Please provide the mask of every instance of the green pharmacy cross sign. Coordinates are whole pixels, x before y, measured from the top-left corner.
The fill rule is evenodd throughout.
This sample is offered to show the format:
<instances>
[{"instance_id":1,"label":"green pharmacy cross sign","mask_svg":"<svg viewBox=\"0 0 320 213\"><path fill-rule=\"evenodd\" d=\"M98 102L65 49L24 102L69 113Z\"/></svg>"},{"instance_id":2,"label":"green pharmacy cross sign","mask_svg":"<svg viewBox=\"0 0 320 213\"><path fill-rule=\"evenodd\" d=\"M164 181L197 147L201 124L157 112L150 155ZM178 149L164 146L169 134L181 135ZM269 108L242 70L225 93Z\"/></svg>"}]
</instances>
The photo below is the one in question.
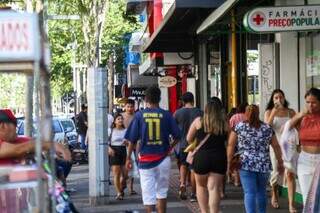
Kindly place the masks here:
<instances>
[{"instance_id":1,"label":"green pharmacy cross sign","mask_svg":"<svg viewBox=\"0 0 320 213\"><path fill-rule=\"evenodd\" d=\"M320 5L314 5L312 6L301 6L279 7L274 7L256 8L246 13L243 20L243 24L248 31L255 32L271 32L294 31L305 31L320 30Z\"/></svg>"}]
</instances>

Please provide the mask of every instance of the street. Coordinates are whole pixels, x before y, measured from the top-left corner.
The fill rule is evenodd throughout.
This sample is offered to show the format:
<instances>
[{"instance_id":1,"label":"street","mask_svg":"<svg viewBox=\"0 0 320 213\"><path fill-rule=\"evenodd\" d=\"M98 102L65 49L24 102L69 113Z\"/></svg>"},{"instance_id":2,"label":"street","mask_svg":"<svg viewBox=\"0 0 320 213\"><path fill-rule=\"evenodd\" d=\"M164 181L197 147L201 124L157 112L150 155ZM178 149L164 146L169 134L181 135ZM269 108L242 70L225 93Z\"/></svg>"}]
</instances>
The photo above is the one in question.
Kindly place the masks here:
<instances>
[{"instance_id":1,"label":"street","mask_svg":"<svg viewBox=\"0 0 320 213\"><path fill-rule=\"evenodd\" d=\"M145 212L142 203L140 186L136 180L135 183L134 188L138 193L138 195L125 195L124 200L120 201L115 201L115 192L112 184L110 188L110 205L91 207L89 203L88 180L88 165L81 165L77 166L75 165L72 169L70 176L68 178L68 187L76 189L76 192L70 193L75 206L80 213L98 213L102 212L115 213L124 213L127 211ZM168 213L199 213L199 208L197 203L191 203L187 200L182 202L178 197L178 190L179 186L178 171L174 163L172 167L168 199L167 210ZM244 208L242 191L240 187L234 187L227 183L226 194L226 198L222 199L221 208L222 213L240 213L245 212ZM270 203L270 197L267 212L274 213L288 213L288 206L286 198L280 198L280 209L272 209ZM301 206L297 206L300 212L302 211Z\"/></svg>"}]
</instances>

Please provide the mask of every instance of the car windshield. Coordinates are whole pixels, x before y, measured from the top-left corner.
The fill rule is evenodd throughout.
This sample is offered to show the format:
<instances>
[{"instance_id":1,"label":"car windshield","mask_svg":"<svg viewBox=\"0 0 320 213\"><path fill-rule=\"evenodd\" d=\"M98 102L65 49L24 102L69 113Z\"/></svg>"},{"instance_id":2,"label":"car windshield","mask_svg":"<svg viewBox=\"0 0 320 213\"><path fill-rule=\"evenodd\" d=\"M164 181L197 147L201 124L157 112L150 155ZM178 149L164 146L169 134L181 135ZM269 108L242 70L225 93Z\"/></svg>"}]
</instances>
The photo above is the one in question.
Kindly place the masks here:
<instances>
[{"instance_id":1,"label":"car windshield","mask_svg":"<svg viewBox=\"0 0 320 213\"><path fill-rule=\"evenodd\" d=\"M54 133L58 133L63 132L63 131L60 125L58 120L53 120L53 129L52 129Z\"/></svg>"},{"instance_id":2,"label":"car windshield","mask_svg":"<svg viewBox=\"0 0 320 213\"><path fill-rule=\"evenodd\" d=\"M67 130L72 131L74 128L74 126L71 120L62 120L60 121L63 127L64 131L69 131Z\"/></svg>"}]
</instances>

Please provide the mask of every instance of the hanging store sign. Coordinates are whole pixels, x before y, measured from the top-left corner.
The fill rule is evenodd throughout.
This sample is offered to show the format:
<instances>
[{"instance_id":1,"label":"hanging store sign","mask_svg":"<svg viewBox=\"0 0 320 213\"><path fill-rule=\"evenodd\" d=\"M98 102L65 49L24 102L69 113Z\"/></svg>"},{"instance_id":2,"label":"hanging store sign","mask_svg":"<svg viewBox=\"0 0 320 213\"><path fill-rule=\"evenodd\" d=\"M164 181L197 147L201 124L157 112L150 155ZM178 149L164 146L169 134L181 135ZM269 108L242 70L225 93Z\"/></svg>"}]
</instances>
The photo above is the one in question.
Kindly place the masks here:
<instances>
[{"instance_id":1,"label":"hanging store sign","mask_svg":"<svg viewBox=\"0 0 320 213\"><path fill-rule=\"evenodd\" d=\"M36 14L25 13L9 12L0 12L0 62L15 62L38 61L40 58L40 35L38 19Z\"/></svg>"},{"instance_id":2,"label":"hanging store sign","mask_svg":"<svg viewBox=\"0 0 320 213\"><path fill-rule=\"evenodd\" d=\"M129 91L129 96L138 97L143 97L145 96L145 92L146 88L130 88Z\"/></svg>"},{"instance_id":3,"label":"hanging store sign","mask_svg":"<svg viewBox=\"0 0 320 213\"><path fill-rule=\"evenodd\" d=\"M164 77L159 77L158 80L159 87L171 87L175 85L176 85L177 81L178 80L174 77L170 76L166 76Z\"/></svg>"},{"instance_id":4,"label":"hanging store sign","mask_svg":"<svg viewBox=\"0 0 320 213\"><path fill-rule=\"evenodd\" d=\"M270 32L293 31L299 31L320 30L320 5L314 5L312 6L302 6L280 7L275 7L257 8L252 10L247 13L244 17L243 23L248 31L257 32Z\"/></svg>"}]
</instances>

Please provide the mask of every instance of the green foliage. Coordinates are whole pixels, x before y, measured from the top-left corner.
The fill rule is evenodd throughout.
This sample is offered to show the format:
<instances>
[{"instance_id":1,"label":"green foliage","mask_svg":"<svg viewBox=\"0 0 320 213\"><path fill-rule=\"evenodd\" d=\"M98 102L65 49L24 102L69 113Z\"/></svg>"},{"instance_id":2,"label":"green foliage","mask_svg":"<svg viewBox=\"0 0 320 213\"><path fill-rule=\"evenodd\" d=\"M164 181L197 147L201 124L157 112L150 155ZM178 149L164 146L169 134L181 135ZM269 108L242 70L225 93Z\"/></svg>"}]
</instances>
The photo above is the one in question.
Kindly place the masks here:
<instances>
[{"instance_id":1,"label":"green foliage","mask_svg":"<svg viewBox=\"0 0 320 213\"><path fill-rule=\"evenodd\" d=\"M126 0L110 0L109 11L108 9L107 15L106 22L102 39L102 64L106 64L108 59L114 50L115 56L116 61L115 62L116 72L123 72L123 66L124 52L123 47L126 42L124 38L125 34L134 32L140 27L135 16L128 16L125 14Z\"/></svg>"},{"instance_id":2,"label":"green foliage","mask_svg":"<svg viewBox=\"0 0 320 213\"><path fill-rule=\"evenodd\" d=\"M12 73L8 74L0 73L0 93L1 95L0 108L9 108L17 112L20 109L24 108L24 94L25 90L26 80L25 76L22 74L14 74Z\"/></svg>"},{"instance_id":3,"label":"green foliage","mask_svg":"<svg viewBox=\"0 0 320 213\"><path fill-rule=\"evenodd\" d=\"M71 15L79 15L82 20L49 20L49 37L52 57L51 60L51 75L52 95L55 97L60 97L72 91L72 66L71 68L73 50L71 45L75 40L77 41L76 56L76 63L87 64L87 55L93 52L87 48L93 48L85 44L85 36L93 40L96 35L92 28L90 28L89 35L84 35L83 29L84 19L88 19L89 23L92 24L92 19L89 17L92 12L92 4L101 4L101 1L85 0L49 0L48 10L48 14ZM124 54L123 47L125 43L123 37L126 33L130 33L136 30L139 26L136 17L132 16L126 16L125 14L126 0L108 0L108 9L106 13L106 20L101 40L102 44L101 56L102 66L106 65L109 57L114 52L116 56L115 61L116 72L123 72L123 60Z\"/></svg>"}]
</instances>

